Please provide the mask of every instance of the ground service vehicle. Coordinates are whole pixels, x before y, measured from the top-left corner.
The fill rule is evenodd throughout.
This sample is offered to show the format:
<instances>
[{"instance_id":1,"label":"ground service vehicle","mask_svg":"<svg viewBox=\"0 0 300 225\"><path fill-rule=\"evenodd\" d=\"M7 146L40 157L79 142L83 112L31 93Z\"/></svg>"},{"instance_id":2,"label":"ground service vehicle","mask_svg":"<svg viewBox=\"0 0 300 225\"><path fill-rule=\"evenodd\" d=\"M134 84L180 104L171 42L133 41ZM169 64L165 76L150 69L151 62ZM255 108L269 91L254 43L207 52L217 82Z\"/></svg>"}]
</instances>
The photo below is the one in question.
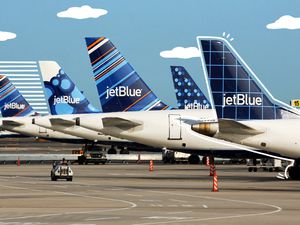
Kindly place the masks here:
<instances>
[{"instance_id":1,"label":"ground service vehicle","mask_svg":"<svg viewBox=\"0 0 300 225\"><path fill-rule=\"evenodd\" d=\"M70 166L66 163L54 163L51 172L51 180L53 181L57 181L57 179L66 179L68 181L72 181L73 179L73 172Z\"/></svg>"}]
</instances>

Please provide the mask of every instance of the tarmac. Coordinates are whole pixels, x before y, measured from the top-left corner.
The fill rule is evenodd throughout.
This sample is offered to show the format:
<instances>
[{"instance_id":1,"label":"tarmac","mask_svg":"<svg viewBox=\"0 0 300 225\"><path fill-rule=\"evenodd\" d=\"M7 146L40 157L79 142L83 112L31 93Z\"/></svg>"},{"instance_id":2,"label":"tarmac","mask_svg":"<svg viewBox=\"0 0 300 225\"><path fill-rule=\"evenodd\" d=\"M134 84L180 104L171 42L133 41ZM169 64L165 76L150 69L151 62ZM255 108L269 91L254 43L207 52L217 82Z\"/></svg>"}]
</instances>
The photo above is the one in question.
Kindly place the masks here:
<instances>
[{"instance_id":1,"label":"tarmac","mask_svg":"<svg viewBox=\"0 0 300 225\"><path fill-rule=\"evenodd\" d=\"M262 224L267 225L298 224L300 220L300 181L280 180L276 178L277 172L266 172L248 173L246 166L217 165L218 183L219 192L212 192L213 179L209 175L208 167L204 165L174 165L154 164L154 171L150 172L148 164L72 165L75 176L72 183L64 180L50 181L50 176L51 165L24 165L19 166L15 165L0 165L0 225L11 224L15 225L56 224L84 225L101 224L129 224L133 225L168 224L201 224L205 225L218 224L241 224L245 225Z\"/></svg>"}]
</instances>

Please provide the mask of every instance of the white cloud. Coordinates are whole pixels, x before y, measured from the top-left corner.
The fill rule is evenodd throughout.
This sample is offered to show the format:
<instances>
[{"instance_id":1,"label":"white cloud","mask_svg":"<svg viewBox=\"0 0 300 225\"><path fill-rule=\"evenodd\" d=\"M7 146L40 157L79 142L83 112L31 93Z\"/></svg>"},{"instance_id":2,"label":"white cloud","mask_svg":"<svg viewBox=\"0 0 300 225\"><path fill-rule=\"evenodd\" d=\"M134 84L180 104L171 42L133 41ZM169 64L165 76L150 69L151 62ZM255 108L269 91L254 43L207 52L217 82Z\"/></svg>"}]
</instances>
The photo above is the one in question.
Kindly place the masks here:
<instances>
[{"instance_id":1,"label":"white cloud","mask_svg":"<svg viewBox=\"0 0 300 225\"><path fill-rule=\"evenodd\" d=\"M283 16L282 16L274 22L267 25L266 26L267 29L289 29L293 30L296 29L300 29L300 18L297 18L289 15L285 15Z\"/></svg>"},{"instance_id":2,"label":"white cloud","mask_svg":"<svg viewBox=\"0 0 300 225\"><path fill-rule=\"evenodd\" d=\"M107 14L108 12L108 11L103 9L99 9L93 8L88 5L83 5L85 6L77 7L71 7L64 11L57 13L57 16L63 18L83 19L94 18L99 18L99 17Z\"/></svg>"},{"instance_id":3,"label":"white cloud","mask_svg":"<svg viewBox=\"0 0 300 225\"><path fill-rule=\"evenodd\" d=\"M17 35L14 33L2 31L0 31L0 41L7 41L7 40L16 38Z\"/></svg>"},{"instance_id":4,"label":"white cloud","mask_svg":"<svg viewBox=\"0 0 300 225\"><path fill-rule=\"evenodd\" d=\"M186 47L188 48L180 47L176 47L171 50L168 50L160 52L160 56L164 58L173 58L188 59L196 57L200 57L200 52L198 48L194 47Z\"/></svg>"}]
</instances>

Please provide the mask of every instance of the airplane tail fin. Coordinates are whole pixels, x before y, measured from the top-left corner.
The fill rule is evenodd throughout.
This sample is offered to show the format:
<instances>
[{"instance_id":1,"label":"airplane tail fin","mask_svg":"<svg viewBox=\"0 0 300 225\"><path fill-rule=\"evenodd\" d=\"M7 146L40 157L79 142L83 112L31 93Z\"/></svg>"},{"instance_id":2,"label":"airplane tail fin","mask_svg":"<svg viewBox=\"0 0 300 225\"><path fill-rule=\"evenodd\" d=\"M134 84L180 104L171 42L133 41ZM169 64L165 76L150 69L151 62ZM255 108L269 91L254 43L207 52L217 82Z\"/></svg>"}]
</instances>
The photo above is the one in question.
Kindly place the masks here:
<instances>
[{"instance_id":1,"label":"airplane tail fin","mask_svg":"<svg viewBox=\"0 0 300 225\"><path fill-rule=\"evenodd\" d=\"M202 64L210 95L210 101L215 104L215 106L219 118L226 118L238 120L250 120L254 119L258 120L267 119L277 119L298 117L299 113L292 107L274 98L271 94L245 62L226 39L217 37L201 37L197 37L199 49L201 53Z\"/></svg>"},{"instance_id":2,"label":"airplane tail fin","mask_svg":"<svg viewBox=\"0 0 300 225\"><path fill-rule=\"evenodd\" d=\"M52 61L39 61L42 77L44 82L45 90L50 110L52 115L72 114L93 113L99 112L89 101L84 95L78 88L70 78L56 62Z\"/></svg>"},{"instance_id":3,"label":"airplane tail fin","mask_svg":"<svg viewBox=\"0 0 300 225\"><path fill-rule=\"evenodd\" d=\"M35 113L31 106L29 104L25 99L6 76L2 75L0 75L0 105L2 117L14 117L29 116L34 114Z\"/></svg>"},{"instance_id":4,"label":"airplane tail fin","mask_svg":"<svg viewBox=\"0 0 300 225\"><path fill-rule=\"evenodd\" d=\"M131 111L150 110L163 110L169 107L160 100L146 84L118 50L112 43L110 40L104 37L87 37L85 39L94 77L96 83L100 101L103 112Z\"/></svg>"},{"instance_id":5,"label":"airplane tail fin","mask_svg":"<svg viewBox=\"0 0 300 225\"><path fill-rule=\"evenodd\" d=\"M209 101L197 85L193 79L189 74L184 67L180 66L171 66L172 77L176 95L177 101L177 105L179 109L210 109L211 105Z\"/></svg>"}]
</instances>

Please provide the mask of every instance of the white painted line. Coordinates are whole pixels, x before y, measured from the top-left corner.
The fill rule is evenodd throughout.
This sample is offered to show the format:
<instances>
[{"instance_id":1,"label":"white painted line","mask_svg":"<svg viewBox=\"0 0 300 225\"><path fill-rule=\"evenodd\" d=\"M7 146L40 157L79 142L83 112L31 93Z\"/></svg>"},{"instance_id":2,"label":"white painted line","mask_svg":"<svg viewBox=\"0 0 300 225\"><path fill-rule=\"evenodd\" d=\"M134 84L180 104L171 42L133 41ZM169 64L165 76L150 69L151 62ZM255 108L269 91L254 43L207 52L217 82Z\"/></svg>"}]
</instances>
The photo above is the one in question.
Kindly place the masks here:
<instances>
[{"instance_id":1,"label":"white painted line","mask_svg":"<svg viewBox=\"0 0 300 225\"><path fill-rule=\"evenodd\" d=\"M34 61L0 61L0 64L35 64L38 62Z\"/></svg>"},{"instance_id":2,"label":"white painted line","mask_svg":"<svg viewBox=\"0 0 300 225\"><path fill-rule=\"evenodd\" d=\"M149 199L139 199L139 201L144 202L161 202L161 200Z\"/></svg>"},{"instance_id":3,"label":"white painted line","mask_svg":"<svg viewBox=\"0 0 300 225\"><path fill-rule=\"evenodd\" d=\"M18 86L16 85L14 86L18 89L42 89L42 87L40 86Z\"/></svg>"},{"instance_id":4,"label":"white painted line","mask_svg":"<svg viewBox=\"0 0 300 225\"><path fill-rule=\"evenodd\" d=\"M182 205L182 207L193 207L193 205Z\"/></svg>"},{"instance_id":5,"label":"white painted line","mask_svg":"<svg viewBox=\"0 0 300 225\"><path fill-rule=\"evenodd\" d=\"M128 194L130 193L126 194L129 196L138 197L142 197L142 195L132 194Z\"/></svg>"},{"instance_id":6,"label":"white painted line","mask_svg":"<svg viewBox=\"0 0 300 225\"><path fill-rule=\"evenodd\" d=\"M94 199L104 200L121 202L130 205L129 207L124 207L113 209L96 210L90 211L70 212L56 213L46 214L27 216L16 217L0 218L1 221L10 220L26 219L33 218L40 218L57 216L70 215L89 214L94 213L111 212L127 210L137 207L138 206L134 203L129 201L118 199L112 199L103 197L91 196L82 194L78 194L69 192L55 191L47 190L47 192L51 193L55 193L63 195L79 197ZM1 187L10 188L8 189L28 190L38 192L45 192L45 190L34 189L32 188L18 187L14 186L0 185Z\"/></svg>"},{"instance_id":7,"label":"white painted line","mask_svg":"<svg viewBox=\"0 0 300 225\"><path fill-rule=\"evenodd\" d=\"M148 217L141 217L144 219L160 219L175 220L193 219L193 217L175 217L159 216L152 216ZM164 222L158 222L161 223L166 223Z\"/></svg>"},{"instance_id":8,"label":"white painted line","mask_svg":"<svg viewBox=\"0 0 300 225\"><path fill-rule=\"evenodd\" d=\"M38 72L38 70L34 69L30 70L28 69L26 70L0 70L0 72Z\"/></svg>"},{"instance_id":9,"label":"white painted line","mask_svg":"<svg viewBox=\"0 0 300 225\"><path fill-rule=\"evenodd\" d=\"M10 79L14 77L38 77L41 75L37 74L14 74L16 73L10 74L4 73L3 75L10 77L8 78ZM27 78L21 78L21 80L25 80Z\"/></svg>"},{"instance_id":10,"label":"white painted line","mask_svg":"<svg viewBox=\"0 0 300 225\"><path fill-rule=\"evenodd\" d=\"M165 214L171 214L169 215L176 214L182 214L187 213L191 213L194 211L182 211L178 212L169 212Z\"/></svg>"},{"instance_id":11,"label":"white painted line","mask_svg":"<svg viewBox=\"0 0 300 225\"><path fill-rule=\"evenodd\" d=\"M37 65L0 65L0 68L37 68Z\"/></svg>"},{"instance_id":12,"label":"white painted line","mask_svg":"<svg viewBox=\"0 0 300 225\"><path fill-rule=\"evenodd\" d=\"M187 201L175 199L170 199L170 201L178 202L182 203L186 203Z\"/></svg>"},{"instance_id":13,"label":"white painted line","mask_svg":"<svg viewBox=\"0 0 300 225\"><path fill-rule=\"evenodd\" d=\"M122 217L108 217L104 218L98 218L84 219L87 221L93 221L108 220L119 219Z\"/></svg>"},{"instance_id":14,"label":"white painted line","mask_svg":"<svg viewBox=\"0 0 300 225\"><path fill-rule=\"evenodd\" d=\"M163 205L159 204L150 204L151 207L163 207Z\"/></svg>"},{"instance_id":15,"label":"white painted line","mask_svg":"<svg viewBox=\"0 0 300 225\"><path fill-rule=\"evenodd\" d=\"M258 202L254 202L238 200L228 199L222 198L218 198L203 196L191 195L187 194L173 193L158 191L149 191L147 192L165 194L180 196L183 196L195 198L201 198L214 200L225 201L240 203L255 205L266 206L274 209L268 212L258 213L241 214L226 216L220 216L205 218L184 219L179 221L177 220L168 221L160 222L154 222L144 223L132 224L135 225L149 225L162 224L179 223L183 223L187 224L187 222L203 221L218 220L228 219L237 218L251 217L267 215L274 214L279 212L282 211L282 208L278 206L270 204L262 203Z\"/></svg>"}]
</instances>

